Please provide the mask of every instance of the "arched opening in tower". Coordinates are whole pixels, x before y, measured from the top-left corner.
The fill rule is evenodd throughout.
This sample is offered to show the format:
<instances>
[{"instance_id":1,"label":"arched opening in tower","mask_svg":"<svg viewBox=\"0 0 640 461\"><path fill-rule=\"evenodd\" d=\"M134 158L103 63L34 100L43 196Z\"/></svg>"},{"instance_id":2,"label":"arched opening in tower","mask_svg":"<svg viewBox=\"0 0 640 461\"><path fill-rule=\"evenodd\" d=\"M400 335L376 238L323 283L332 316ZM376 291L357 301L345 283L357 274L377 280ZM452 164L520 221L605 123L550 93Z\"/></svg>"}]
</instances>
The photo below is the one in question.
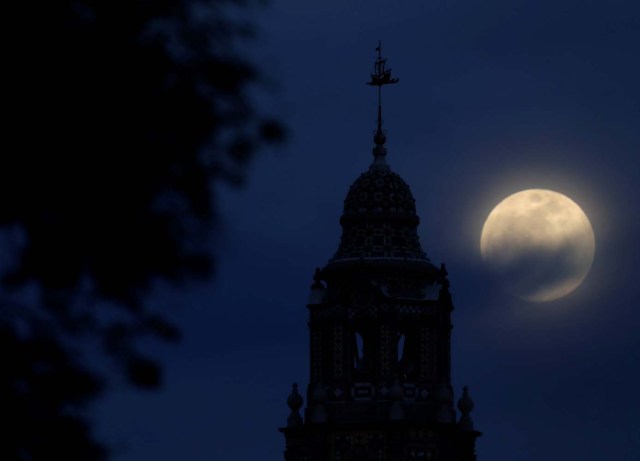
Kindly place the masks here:
<instances>
[{"instance_id":1,"label":"arched opening in tower","mask_svg":"<svg viewBox=\"0 0 640 461\"><path fill-rule=\"evenodd\" d=\"M354 337L354 363L353 365L355 370L362 370L363 365L364 351L364 341L362 336L359 332L355 332Z\"/></svg>"},{"instance_id":2,"label":"arched opening in tower","mask_svg":"<svg viewBox=\"0 0 640 461\"><path fill-rule=\"evenodd\" d=\"M398 363L401 363L403 359L404 354L405 336L404 334L400 333L398 333L397 352L397 359Z\"/></svg>"},{"instance_id":3,"label":"arched opening in tower","mask_svg":"<svg viewBox=\"0 0 640 461\"><path fill-rule=\"evenodd\" d=\"M419 349L417 332L412 329L413 328L408 328L398 332L397 353L397 370L399 378L403 381L415 378L417 370L416 367L418 360Z\"/></svg>"}]
</instances>

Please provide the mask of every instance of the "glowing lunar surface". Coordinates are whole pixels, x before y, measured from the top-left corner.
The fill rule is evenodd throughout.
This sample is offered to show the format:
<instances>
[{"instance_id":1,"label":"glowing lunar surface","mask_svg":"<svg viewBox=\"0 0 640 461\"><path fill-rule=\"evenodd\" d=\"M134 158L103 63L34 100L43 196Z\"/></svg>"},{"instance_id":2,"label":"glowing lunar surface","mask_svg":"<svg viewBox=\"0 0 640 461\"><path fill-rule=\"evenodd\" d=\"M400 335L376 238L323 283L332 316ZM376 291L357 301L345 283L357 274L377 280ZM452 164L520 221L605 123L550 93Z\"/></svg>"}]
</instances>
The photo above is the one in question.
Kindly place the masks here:
<instances>
[{"instance_id":1,"label":"glowing lunar surface","mask_svg":"<svg viewBox=\"0 0 640 461\"><path fill-rule=\"evenodd\" d=\"M579 286L589 272L594 257L595 240L590 221L581 208L571 199L560 193L543 189L529 189L511 195L503 200L491 211L484 224L480 241L482 257L489 268L513 294L530 301L549 301L565 296Z\"/></svg>"}]
</instances>

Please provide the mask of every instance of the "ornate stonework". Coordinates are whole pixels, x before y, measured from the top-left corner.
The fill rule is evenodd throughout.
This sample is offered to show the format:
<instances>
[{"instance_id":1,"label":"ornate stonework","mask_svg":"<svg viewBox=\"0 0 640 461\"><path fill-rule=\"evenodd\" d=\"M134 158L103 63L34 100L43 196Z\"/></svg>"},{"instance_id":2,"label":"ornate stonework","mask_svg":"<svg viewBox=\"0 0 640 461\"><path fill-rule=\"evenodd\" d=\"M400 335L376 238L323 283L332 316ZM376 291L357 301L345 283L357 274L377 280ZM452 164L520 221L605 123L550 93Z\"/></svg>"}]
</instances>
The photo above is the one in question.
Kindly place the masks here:
<instances>
[{"instance_id":1,"label":"ornate stonework","mask_svg":"<svg viewBox=\"0 0 640 461\"><path fill-rule=\"evenodd\" d=\"M474 406L466 389L458 405L461 414L457 422L450 371L450 339L452 303L446 269L433 266L420 245L415 201L408 185L386 164L386 136L382 128L380 107L377 129L375 136L374 161L369 170L358 177L348 191L341 220L342 234L337 251L324 268L316 270L309 300L310 368L304 423L298 413L302 403L295 385L288 402L291 411L287 426L281 429L286 437L285 461L475 461L475 439L481 434L474 430L470 413ZM371 84L378 87L396 82L385 69L383 59L379 58Z\"/></svg>"},{"instance_id":2,"label":"ornate stonework","mask_svg":"<svg viewBox=\"0 0 640 461\"><path fill-rule=\"evenodd\" d=\"M350 188L344 203L344 209L341 221L343 232L339 247L332 261L362 258L394 258L418 260L427 260L426 253L421 249L416 229L419 221L415 208L415 201L409 187L398 174L390 170L373 169L361 174Z\"/></svg>"}]
</instances>

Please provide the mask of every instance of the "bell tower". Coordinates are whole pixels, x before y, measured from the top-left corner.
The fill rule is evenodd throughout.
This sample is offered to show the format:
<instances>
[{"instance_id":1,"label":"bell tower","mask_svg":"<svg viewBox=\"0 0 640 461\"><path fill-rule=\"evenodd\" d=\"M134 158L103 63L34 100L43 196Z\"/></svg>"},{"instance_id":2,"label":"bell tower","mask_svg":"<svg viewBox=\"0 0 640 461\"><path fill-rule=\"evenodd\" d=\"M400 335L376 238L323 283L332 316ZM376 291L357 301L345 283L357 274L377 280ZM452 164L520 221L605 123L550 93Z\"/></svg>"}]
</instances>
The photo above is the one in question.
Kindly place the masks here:
<instances>
[{"instance_id":1,"label":"bell tower","mask_svg":"<svg viewBox=\"0 0 640 461\"><path fill-rule=\"evenodd\" d=\"M295 383L287 402L291 410L286 427L280 429L286 437L285 461L475 461L475 439L482 434L475 430L470 415L473 405L465 386L456 413L451 382L451 314L453 307L445 265L433 266L421 247L417 231L419 220L410 187L386 163L386 135L382 128L382 86L398 83L387 67L379 46L370 85L378 88L378 110L377 129L374 136L373 161L368 170L361 174L349 188L340 220L342 235L337 251L325 266L316 270L308 304L310 339L310 373L303 418L300 412L304 402Z\"/></svg>"}]
</instances>

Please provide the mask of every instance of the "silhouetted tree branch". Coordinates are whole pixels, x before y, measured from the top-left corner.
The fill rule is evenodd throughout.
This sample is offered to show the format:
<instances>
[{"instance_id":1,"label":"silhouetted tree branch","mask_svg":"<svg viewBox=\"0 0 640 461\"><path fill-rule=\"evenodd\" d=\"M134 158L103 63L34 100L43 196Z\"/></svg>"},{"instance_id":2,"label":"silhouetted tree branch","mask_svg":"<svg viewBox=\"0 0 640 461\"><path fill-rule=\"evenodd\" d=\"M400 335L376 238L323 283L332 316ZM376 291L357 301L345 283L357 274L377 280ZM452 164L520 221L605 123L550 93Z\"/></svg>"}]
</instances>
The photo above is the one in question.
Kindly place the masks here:
<instances>
[{"instance_id":1,"label":"silhouetted tree branch","mask_svg":"<svg viewBox=\"0 0 640 461\"><path fill-rule=\"evenodd\" d=\"M147 334L171 341L179 338L178 330L144 303L153 283L161 279L179 286L189 280L209 276L214 264L209 245L216 212L213 183L223 181L240 184L244 165L261 146L284 139L280 123L260 115L247 96L248 87L260 82L261 74L237 52L236 45L253 34L253 26L227 14L232 8L241 12L250 2L239 0L141 0L126 2L82 0L33 3L12 6L10 16L20 27L15 31L16 48L4 60L12 103L8 108L13 119L0 160L0 228L2 238L0 339L4 358L2 386L4 427L11 427L6 459L103 459L108 451L93 439L81 409L104 389L104 376L84 362L79 348L83 340L100 338L105 353L115 359L132 384L151 389L161 382L160 366L136 348L137 339Z\"/></svg>"}]
</instances>

